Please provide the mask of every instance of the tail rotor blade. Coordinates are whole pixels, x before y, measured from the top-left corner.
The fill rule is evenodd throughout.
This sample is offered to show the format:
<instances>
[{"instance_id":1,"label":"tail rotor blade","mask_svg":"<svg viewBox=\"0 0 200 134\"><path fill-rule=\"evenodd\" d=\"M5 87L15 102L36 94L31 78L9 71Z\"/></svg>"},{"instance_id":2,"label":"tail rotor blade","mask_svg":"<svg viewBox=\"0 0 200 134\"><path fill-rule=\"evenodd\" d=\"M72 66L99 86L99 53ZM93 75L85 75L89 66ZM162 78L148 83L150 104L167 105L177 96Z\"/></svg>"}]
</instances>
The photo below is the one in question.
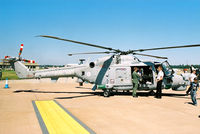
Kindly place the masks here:
<instances>
[{"instance_id":1,"label":"tail rotor blade","mask_svg":"<svg viewBox=\"0 0 200 134\"><path fill-rule=\"evenodd\" d=\"M34 60L30 60L30 63L35 63L35 61Z\"/></svg>"},{"instance_id":2,"label":"tail rotor blade","mask_svg":"<svg viewBox=\"0 0 200 134\"><path fill-rule=\"evenodd\" d=\"M20 50L19 53L19 58L21 55L23 50L23 46L25 45L21 44Z\"/></svg>"},{"instance_id":3,"label":"tail rotor blade","mask_svg":"<svg viewBox=\"0 0 200 134\"><path fill-rule=\"evenodd\" d=\"M10 56L5 56L5 59L10 58L12 57Z\"/></svg>"},{"instance_id":4,"label":"tail rotor blade","mask_svg":"<svg viewBox=\"0 0 200 134\"><path fill-rule=\"evenodd\" d=\"M32 60L23 59L24 62L32 63L36 63L34 62L36 61Z\"/></svg>"},{"instance_id":5,"label":"tail rotor blade","mask_svg":"<svg viewBox=\"0 0 200 134\"><path fill-rule=\"evenodd\" d=\"M24 62L29 62L29 60L23 59Z\"/></svg>"}]
</instances>

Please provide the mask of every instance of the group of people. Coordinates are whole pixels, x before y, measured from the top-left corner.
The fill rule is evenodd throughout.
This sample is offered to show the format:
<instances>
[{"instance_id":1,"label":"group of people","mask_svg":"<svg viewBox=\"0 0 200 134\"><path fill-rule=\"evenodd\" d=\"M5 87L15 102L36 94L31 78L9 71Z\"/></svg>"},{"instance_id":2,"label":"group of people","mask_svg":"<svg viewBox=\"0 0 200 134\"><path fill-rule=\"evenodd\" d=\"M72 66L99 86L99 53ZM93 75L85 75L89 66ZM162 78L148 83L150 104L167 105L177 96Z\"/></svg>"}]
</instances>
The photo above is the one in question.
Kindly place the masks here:
<instances>
[{"instance_id":1,"label":"group of people","mask_svg":"<svg viewBox=\"0 0 200 134\"><path fill-rule=\"evenodd\" d=\"M197 104L196 93L199 87L199 84L198 79L196 75L196 71L194 68L189 78L190 84L190 86L186 92L187 95L191 94L192 104L196 106ZM156 89L155 98L161 99L162 97L162 83L164 75L164 74L162 70L162 66L160 66L156 69L158 70L158 74L156 78L157 85ZM134 70L132 74L133 90L132 95L133 97L137 97L137 95L136 90L138 89L139 81L140 77L141 77L138 73L138 68L136 67L134 67Z\"/></svg>"},{"instance_id":2,"label":"group of people","mask_svg":"<svg viewBox=\"0 0 200 134\"><path fill-rule=\"evenodd\" d=\"M196 97L197 91L199 87L199 81L196 74L196 70L194 69L193 69L191 74L189 78L190 84L190 86L186 92L186 95L191 95L192 103L194 106L197 106L197 101ZM162 97L162 83L164 75L163 71L162 70L162 66L160 66L156 69L158 70L158 74L156 78L157 86L156 91L155 98L161 99ZM136 91L138 88L139 80L141 76L138 73L138 68L136 67L134 67L134 70L132 74L133 90L132 95L133 97L137 97L137 95ZM200 119L200 114L199 117Z\"/></svg>"},{"instance_id":3,"label":"group of people","mask_svg":"<svg viewBox=\"0 0 200 134\"><path fill-rule=\"evenodd\" d=\"M162 66L160 66L156 69L158 70L158 74L156 79L157 85L156 91L155 98L161 99L162 97L162 83L164 75L163 71L162 70ZM134 67L134 70L132 74L133 91L132 94L133 97L138 97L136 91L138 89L139 81L140 77L141 77L138 73L138 68L136 67Z\"/></svg>"},{"instance_id":4,"label":"group of people","mask_svg":"<svg viewBox=\"0 0 200 134\"><path fill-rule=\"evenodd\" d=\"M189 78L190 84L190 86L186 92L187 95L189 95L190 93L193 104L192 102L192 104L196 106L197 106L196 93L199 87L199 84L198 79L196 75L196 70L194 69L191 74Z\"/></svg>"}]
</instances>

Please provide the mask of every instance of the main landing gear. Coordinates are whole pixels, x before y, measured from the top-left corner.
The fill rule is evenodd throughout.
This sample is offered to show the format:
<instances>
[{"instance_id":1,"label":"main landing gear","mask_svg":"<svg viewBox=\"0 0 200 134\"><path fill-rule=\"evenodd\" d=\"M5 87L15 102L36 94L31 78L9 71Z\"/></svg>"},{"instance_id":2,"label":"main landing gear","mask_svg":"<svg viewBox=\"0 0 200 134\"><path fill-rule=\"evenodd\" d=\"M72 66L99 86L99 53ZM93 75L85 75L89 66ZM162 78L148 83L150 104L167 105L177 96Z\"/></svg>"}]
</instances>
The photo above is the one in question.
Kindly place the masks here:
<instances>
[{"instance_id":1,"label":"main landing gear","mask_svg":"<svg viewBox=\"0 0 200 134\"><path fill-rule=\"evenodd\" d=\"M104 96L105 97L109 97L112 91L109 89L105 89L103 94Z\"/></svg>"}]
</instances>

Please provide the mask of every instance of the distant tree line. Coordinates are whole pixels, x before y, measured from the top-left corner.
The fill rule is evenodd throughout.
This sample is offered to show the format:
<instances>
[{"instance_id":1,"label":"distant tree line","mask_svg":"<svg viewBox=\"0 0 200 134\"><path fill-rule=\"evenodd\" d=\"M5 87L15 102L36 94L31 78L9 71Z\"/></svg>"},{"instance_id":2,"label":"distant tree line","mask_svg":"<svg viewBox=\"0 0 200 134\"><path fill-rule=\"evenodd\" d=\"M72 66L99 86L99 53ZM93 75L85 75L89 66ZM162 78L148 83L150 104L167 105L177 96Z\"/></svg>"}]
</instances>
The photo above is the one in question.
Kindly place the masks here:
<instances>
[{"instance_id":1,"label":"distant tree line","mask_svg":"<svg viewBox=\"0 0 200 134\"><path fill-rule=\"evenodd\" d=\"M171 65L172 68L179 68L183 69L190 68L192 66L195 68L200 68L200 65L187 65L181 64L183 65Z\"/></svg>"}]
</instances>

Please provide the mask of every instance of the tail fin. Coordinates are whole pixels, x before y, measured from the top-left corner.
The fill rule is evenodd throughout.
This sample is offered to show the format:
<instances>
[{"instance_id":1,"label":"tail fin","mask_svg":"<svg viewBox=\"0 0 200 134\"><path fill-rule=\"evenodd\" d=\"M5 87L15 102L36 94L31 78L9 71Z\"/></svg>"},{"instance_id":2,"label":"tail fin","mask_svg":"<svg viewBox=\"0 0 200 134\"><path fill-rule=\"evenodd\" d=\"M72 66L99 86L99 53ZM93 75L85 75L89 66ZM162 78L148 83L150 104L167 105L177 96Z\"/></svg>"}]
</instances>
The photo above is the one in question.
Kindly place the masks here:
<instances>
[{"instance_id":1,"label":"tail fin","mask_svg":"<svg viewBox=\"0 0 200 134\"><path fill-rule=\"evenodd\" d=\"M14 65L13 64L14 68L14 69L16 73L19 78L26 78L24 79L29 78L34 78L34 74L33 71L29 71L29 70L22 62L18 61L13 63Z\"/></svg>"}]
</instances>

